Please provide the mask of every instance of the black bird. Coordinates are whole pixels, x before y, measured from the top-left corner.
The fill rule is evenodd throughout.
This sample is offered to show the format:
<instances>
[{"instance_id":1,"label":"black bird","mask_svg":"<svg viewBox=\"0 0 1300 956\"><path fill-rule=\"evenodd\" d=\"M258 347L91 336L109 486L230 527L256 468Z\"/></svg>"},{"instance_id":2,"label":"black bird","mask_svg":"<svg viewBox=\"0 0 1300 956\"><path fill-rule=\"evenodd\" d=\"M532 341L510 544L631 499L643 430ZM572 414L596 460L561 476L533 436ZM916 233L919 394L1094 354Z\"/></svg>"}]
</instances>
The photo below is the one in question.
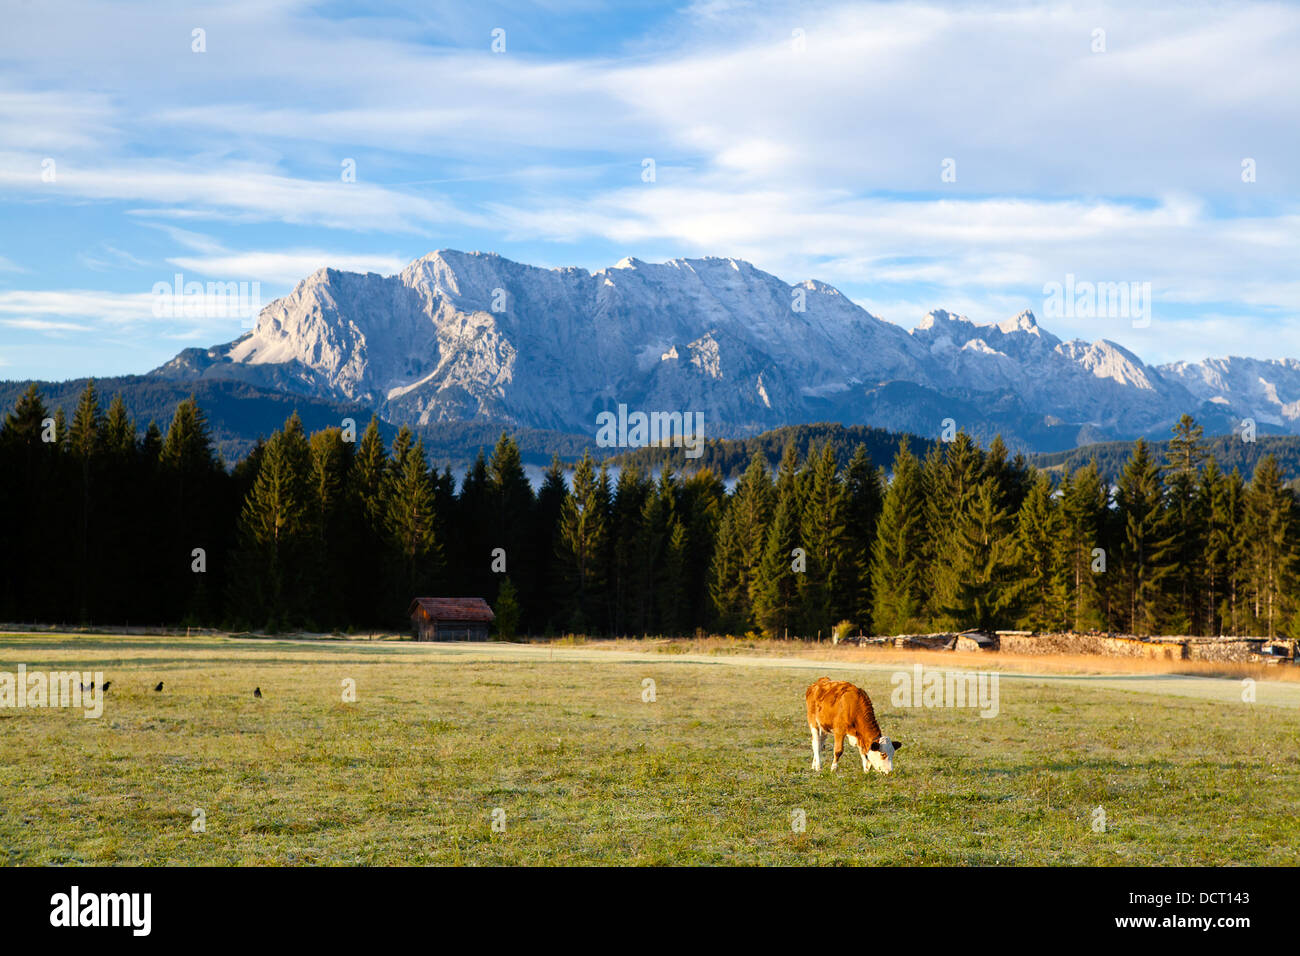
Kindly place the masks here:
<instances>
[{"instance_id":1,"label":"black bird","mask_svg":"<svg viewBox=\"0 0 1300 956\"><path fill-rule=\"evenodd\" d=\"M162 692L164 684L161 680L154 688L155 692Z\"/></svg>"},{"instance_id":2,"label":"black bird","mask_svg":"<svg viewBox=\"0 0 1300 956\"><path fill-rule=\"evenodd\" d=\"M111 684L111 681L107 681L102 685L101 692L107 692ZM93 688L93 681L92 683L92 690Z\"/></svg>"},{"instance_id":3,"label":"black bird","mask_svg":"<svg viewBox=\"0 0 1300 956\"><path fill-rule=\"evenodd\" d=\"M263 696L259 686L258 688L255 688L254 697L259 699Z\"/></svg>"},{"instance_id":4,"label":"black bird","mask_svg":"<svg viewBox=\"0 0 1300 956\"><path fill-rule=\"evenodd\" d=\"M93 680L89 685L81 685L81 690L84 692L89 691L93 691L95 685Z\"/></svg>"}]
</instances>

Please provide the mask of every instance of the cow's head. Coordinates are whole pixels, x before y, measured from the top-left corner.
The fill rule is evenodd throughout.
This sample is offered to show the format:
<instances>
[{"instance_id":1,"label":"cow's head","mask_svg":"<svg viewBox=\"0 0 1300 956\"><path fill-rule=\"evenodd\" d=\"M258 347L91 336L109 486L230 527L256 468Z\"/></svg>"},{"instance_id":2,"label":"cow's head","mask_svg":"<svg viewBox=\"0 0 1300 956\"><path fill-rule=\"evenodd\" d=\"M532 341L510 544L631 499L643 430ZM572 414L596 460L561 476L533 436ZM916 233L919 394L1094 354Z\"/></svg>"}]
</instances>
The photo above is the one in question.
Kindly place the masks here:
<instances>
[{"instance_id":1,"label":"cow's head","mask_svg":"<svg viewBox=\"0 0 1300 956\"><path fill-rule=\"evenodd\" d=\"M903 743L894 741L886 736L881 736L872 742L866 756L872 769L887 774L893 771L893 756L901 747Z\"/></svg>"}]
</instances>

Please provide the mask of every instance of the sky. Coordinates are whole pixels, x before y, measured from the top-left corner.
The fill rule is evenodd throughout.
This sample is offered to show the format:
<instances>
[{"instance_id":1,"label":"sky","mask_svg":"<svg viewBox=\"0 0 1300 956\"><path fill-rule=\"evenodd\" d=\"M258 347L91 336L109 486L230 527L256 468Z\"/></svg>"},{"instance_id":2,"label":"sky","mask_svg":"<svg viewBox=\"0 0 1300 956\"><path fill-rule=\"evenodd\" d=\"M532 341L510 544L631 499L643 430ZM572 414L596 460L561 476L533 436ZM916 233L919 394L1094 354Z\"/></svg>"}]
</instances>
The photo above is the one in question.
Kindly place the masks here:
<instances>
[{"instance_id":1,"label":"sky","mask_svg":"<svg viewBox=\"0 0 1300 956\"><path fill-rule=\"evenodd\" d=\"M243 0L206 4L10 0L0 15L0 378L59 379L147 372L182 349L234 340L251 321L213 308L168 316L154 291L159 283L248 283L265 305L321 266L389 274L434 249L484 250L543 267L607 268L625 257L738 256L787 281L825 280L880 318L911 328L937 307L991 324L1030 308L1059 337L1115 340L1151 363L1226 355L1300 357L1300 7L1287 4L772 3L714 0L691 3L594 2L349 4ZM1150 284L1150 320L1047 314L1049 284L1071 281Z\"/></svg>"}]
</instances>

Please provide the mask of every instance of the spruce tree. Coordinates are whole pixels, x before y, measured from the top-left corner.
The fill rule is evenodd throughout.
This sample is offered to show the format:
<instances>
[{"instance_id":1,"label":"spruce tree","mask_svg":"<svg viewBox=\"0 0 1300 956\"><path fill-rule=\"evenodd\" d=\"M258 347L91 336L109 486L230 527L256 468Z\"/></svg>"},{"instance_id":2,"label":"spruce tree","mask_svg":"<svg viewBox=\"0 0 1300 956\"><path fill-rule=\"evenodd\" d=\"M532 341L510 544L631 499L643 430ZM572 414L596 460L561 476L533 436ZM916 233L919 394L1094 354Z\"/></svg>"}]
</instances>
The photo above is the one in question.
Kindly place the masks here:
<instances>
[{"instance_id":1,"label":"spruce tree","mask_svg":"<svg viewBox=\"0 0 1300 956\"><path fill-rule=\"evenodd\" d=\"M540 556L537 595L534 605L524 607L526 626L532 632L545 633L561 626L564 600L565 580L556 558L563 505L568 494L564 467L558 456L553 456L538 491L531 526L531 537L534 552Z\"/></svg>"},{"instance_id":2,"label":"spruce tree","mask_svg":"<svg viewBox=\"0 0 1300 956\"><path fill-rule=\"evenodd\" d=\"M1169 544L1167 555L1171 568L1166 583L1167 629L1180 634L1204 634L1207 626L1203 597L1202 576L1207 530L1200 486L1200 468L1207 456L1200 441L1202 430L1189 415L1184 414L1173 430L1174 436L1167 447L1165 472L1166 498L1164 532Z\"/></svg>"},{"instance_id":3,"label":"spruce tree","mask_svg":"<svg viewBox=\"0 0 1300 956\"><path fill-rule=\"evenodd\" d=\"M1269 638L1278 637L1291 608L1290 593L1294 583L1297 557L1294 533L1297 526L1295 497L1282 481L1275 457L1270 454L1260 460L1248 489L1245 502L1245 524L1249 546L1247 552L1251 603L1255 625L1259 633Z\"/></svg>"},{"instance_id":4,"label":"spruce tree","mask_svg":"<svg viewBox=\"0 0 1300 956\"><path fill-rule=\"evenodd\" d=\"M1063 482L1061 492L1061 505L1066 553L1065 557L1069 611L1068 625L1074 632L1101 629L1107 625L1102 582L1106 574L1114 574L1116 570L1094 571L1098 556L1093 552L1106 549L1105 535L1110 499L1109 489L1099 477L1096 459L1092 459L1088 465L1078 469Z\"/></svg>"},{"instance_id":5,"label":"spruce tree","mask_svg":"<svg viewBox=\"0 0 1300 956\"><path fill-rule=\"evenodd\" d=\"M727 633L744 633L753 627L754 621L751 591L763 556L775 493L764 455L756 452L727 502L718 535L712 577L712 598L718 614L719 626Z\"/></svg>"},{"instance_id":6,"label":"spruce tree","mask_svg":"<svg viewBox=\"0 0 1300 956\"><path fill-rule=\"evenodd\" d=\"M1069 627L1070 609L1069 581L1073 551L1070 544L1063 507L1054 496L1051 481L1045 473L1038 473L1016 517L1021 570L1026 584L1025 604L1020 617L1019 626L1039 631L1061 631Z\"/></svg>"},{"instance_id":7,"label":"spruce tree","mask_svg":"<svg viewBox=\"0 0 1300 956\"><path fill-rule=\"evenodd\" d=\"M682 600L679 606L679 625L685 632L714 624L711 594L711 575L721 518L726 499L726 487L714 471L706 467L690 474L683 483L681 512L683 524L683 541Z\"/></svg>"},{"instance_id":8,"label":"spruce tree","mask_svg":"<svg viewBox=\"0 0 1300 956\"><path fill-rule=\"evenodd\" d=\"M489 552L501 547L505 552L506 566L518 591L531 596L534 590L534 572L540 556L531 551L530 524L531 512L534 505L534 495L525 471L519 447L511 436L503 430L494 448L488 466L487 500L492 523ZM502 575L493 571L494 578L500 579Z\"/></svg>"},{"instance_id":9,"label":"spruce tree","mask_svg":"<svg viewBox=\"0 0 1300 956\"><path fill-rule=\"evenodd\" d=\"M609 520L607 490L602 487L602 481L588 450L574 470L571 490L562 504L557 550L568 592L567 626L576 633L596 633L601 626L605 608L605 562L609 532Z\"/></svg>"},{"instance_id":10,"label":"spruce tree","mask_svg":"<svg viewBox=\"0 0 1300 956\"><path fill-rule=\"evenodd\" d=\"M787 638L790 627L797 626L796 616L798 609L798 574L792 566L794 549L799 547L799 498L795 481L789 481L784 484L784 492L778 491L776 508L768 530L764 551L757 573L751 584L751 598L757 623L767 637Z\"/></svg>"},{"instance_id":11,"label":"spruce tree","mask_svg":"<svg viewBox=\"0 0 1300 956\"><path fill-rule=\"evenodd\" d=\"M876 537L876 528L883 502L883 492L880 472L872 463L864 444L859 443L845 469L843 482L844 498L844 560L839 602L842 613L864 633L872 633L871 551Z\"/></svg>"},{"instance_id":12,"label":"spruce tree","mask_svg":"<svg viewBox=\"0 0 1300 956\"><path fill-rule=\"evenodd\" d=\"M926 485L925 519L926 528L927 599L924 612L929 626L941 626L950 616L946 610L955 604L961 580L953 559L954 532L970 514L977 489L985 478L983 457L979 448L965 431L959 431L953 440L944 444L927 458L925 469Z\"/></svg>"},{"instance_id":13,"label":"spruce tree","mask_svg":"<svg viewBox=\"0 0 1300 956\"><path fill-rule=\"evenodd\" d=\"M1249 616L1247 602L1249 577L1248 556L1251 546L1247 533L1246 501L1247 493L1245 482L1239 470L1235 468L1227 477L1223 490L1222 499L1216 512L1216 533L1225 535L1220 541L1226 566L1223 585L1223 596L1220 602L1220 620L1231 635L1240 636L1248 632Z\"/></svg>"},{"instance_id":14,"label":"spruce tree","mask_svg":"<svg viewBox=\"0 0 1300 956\"><path fill-rule=\"evenodd\" d=\"M392 620L397 621L411 599L422 594L437 593L443 557L437 530L434 483L427 460L422 439L417 439L414 444L404 449L402 460L389 469L384 493L385 525L390 551L394 558L397 572L393 580L399 585L390 602Z\"/></svg>"},{"instance_id":15,"label":"spruce tree","mask_svg":"<svg viewBox=\"0 0 1300 956\"><path fill-rule=\"evenodd\" d=\"M637 592L639 603L638 626L642 633L655 633L662 627L663 595L668 586L667 577L668 548L674 524L677 520L677 480L670 465L665 465L661 471L659 481L650 488L643 503L636 540L637 566L639 570Z\"/></svg>"},{"instance_id":16,"label":"spruce tree","mask_svg":"<svg viewBox=\"0 0 1300 956\"><path fill-rule=\"evenodd\" d=\"M1012 623L1021 611L1027 583L1019 558L1015 524L1009 509L999 505L1000 493L994 478L986 477L978 483L973 498L958 516L947 553L955 584L950 601L940 607L941 624L955 629L976 628L991 631Z\"/></svg>"},{"instance_id":17,"label":"spruce tree","mask_svg":"<svg viewBox=\"0 0 1300 956\"><path fill-rule=\"evenodd\" d=\"M1239 518L1228 509L1229 479L1211 457L1205 464L1198 490L1198 509L1205 519L1205 547L1198 582L1203 591L1201 605L1205 618L1205 633L1211 636L1224 634L1222 605L1229 588L1228 581L1233 543L1239 534Z\"/></svg>"},{"instance_id":18,"label":"spruce tree","mask_svg":"<svg viewBox=\"0 0 1300 956\"><path fill-rule=\"evenodd\" d=\"M632 464L622 469L615 487L611 517L613 534L609 580L610 596L614 611L614 634L626 634L629 630L642 631L647 625L648 605L647 596L643 593L641 558L643 527L643 512L652 487L639 466Z\"/></svg>"},{"instance_id":19,"label":"spruce tree","mask_svg":"<svg viewBox=\"0 0 1300 956\"><path fill-rule=\"evenodd\" d=\"M518 624L521 614L517 592L509 576L505 575L497 592L495 608L495 627L498 635L502 640L509 641L516 636Z\"/></svg>"},{"instance_id":20,"label":"spruce tree","mask_svg":"<svg viewBox=\"0 0 1300 956\"><path fill-rule=\"evenodd\" d=\"M349 516L348 477L351 470L352 445L344 441L341 428L333 427L311 434L309 441L313 495L313 526L316 538L315 562L311 572L311 589L316 594L315 615L320 626L339 627L346 615L345 599L348 587L356 582L350 578L348 552L355 544L350 535Z\"/></svg>"},{"instance_id":21,"label":"spruce tree","mask_svg":"<svg viewBox=\"0 0 1300 956\"><path fill-rule=\"evenodd\" d=\"M847 613L842 597L848 565L845 492L839 476L834 449L827 441L818 454L810 455L809 475L801 510L799 539L806 555L807 567L805 573L797 577L800 625L806 635L828 637L833 626Z\"/></svg>"},{"instance_id":22,"label":"spruce tree","mask_svg":"<svg viewBox=\"0 0 1300 956\"><path fill-rule=\"evenodd\" d=\"M96 510L93 498L100 465L99 459L104 446L104 422L94 381L89 379L80 396L69 432L69 445L78 475L75 509L77 533L77 566L71 584L79 620L87 624L91 619L91 610L95 600L95 585L99 578L92 541L92 513Z\"/></svg>"},{"instance_id":23,"label":"spruce tree","mask_svg":"<svg viewBox=\"0 0 1300 956\"><path fill-rule=\"evenodd\" d=\"M1152 458L1148 444L1142 439L1138 439L1118 483L1117 514L1122 530L1120 541L1120 577L1127 627L1131 633L1149 635L1158 631L1162 617L1166 582L1173 569L1169 559L1169 526L1164 509L1164 493L1159 467Z\"/></svg>"},{"instance_id":24,"label":"spruce tree","mask_svg":"<svg viewBox=\"0 0 1300 956\"><path fill-rule=\"evenodd\" d=\"M120 461L127 461L134 457L136 450L136 428L125 405L122 393L114 393L105 419L103 432L106 451Z\"/></svg>"},{"instance_id":25,"label":"spruce tree","mask_svg":"<svg viewBox=\"0 0 1300 956\"><path fill-rule=\"evenodd\" d=\"M919 627L924 603L925 573L923 550L927 530L925 516L925 490L922 483L921 467L904 439L893 461L893 473L885 494L873 550L871 573L873 593L873 628L875 633L886 634L906 633Z\"/></svg>"},{"instance_id":26,"label":"spruce tree","mask_svg":"<svg viewBox=\"0 0 1300 956\"><path fill-rule=\"evenodd\" d=\"M304 626L310 619L312 594L307 590L316 542L312 521L314 511L310 449L299 418L295 412L266 444L256 480L244 504L239 523L239 571L230 600L250 624L276 629Z\"/></svg>"}]
</instances>

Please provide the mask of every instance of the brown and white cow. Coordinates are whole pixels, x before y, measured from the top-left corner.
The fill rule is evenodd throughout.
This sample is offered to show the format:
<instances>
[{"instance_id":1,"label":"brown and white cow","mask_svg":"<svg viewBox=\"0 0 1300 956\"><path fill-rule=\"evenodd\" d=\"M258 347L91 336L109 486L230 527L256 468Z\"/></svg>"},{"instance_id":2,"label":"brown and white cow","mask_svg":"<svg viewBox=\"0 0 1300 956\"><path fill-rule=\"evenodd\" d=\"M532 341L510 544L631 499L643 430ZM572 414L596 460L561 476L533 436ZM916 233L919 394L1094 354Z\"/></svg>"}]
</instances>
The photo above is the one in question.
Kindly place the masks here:
<instances>
[{"instance_id":1,"label":"brown and white cow","mask_svg":"<svg viewBox=\"0 0 1300 956\"><path fill-rule=\"evenodd\" d=\"M821 770L821 740L824 733L833 733L835 746L831 771L836 770L843 751L845 738L858 747L861 754L864 773L870 768L886 774L893 771L893 756L902 744L882 735L869 696L852 683L822 677L806 690L807 720L812 737L813 755L812 770Z\"/></svg>"}]
</instances>

